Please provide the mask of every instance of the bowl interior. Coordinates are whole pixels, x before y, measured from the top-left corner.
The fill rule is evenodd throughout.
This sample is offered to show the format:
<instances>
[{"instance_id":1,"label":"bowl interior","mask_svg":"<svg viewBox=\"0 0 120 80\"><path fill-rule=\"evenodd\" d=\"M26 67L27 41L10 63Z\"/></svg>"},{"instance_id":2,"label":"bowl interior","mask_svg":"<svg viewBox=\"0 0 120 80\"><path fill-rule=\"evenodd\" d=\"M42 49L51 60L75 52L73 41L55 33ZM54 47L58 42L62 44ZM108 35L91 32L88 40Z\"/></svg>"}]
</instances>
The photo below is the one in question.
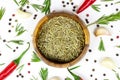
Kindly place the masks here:
<instances>
[{"instance_id":1,"label":"bowl interior","mask_svg":"<svg viewBox=\"0 0 120 80\"><path fill-rule=\"evenodd\" d=\"M37 54L39 57L40 58L47 64L51 66L57 67L61 67L59 68L64 67L68 67L73 65L79 61L85 54L88 48L89 44L89 32L87 28L80 18L74 14L70 14L65 12L60 12L56 13L52 13L45 16L39 21L34 31L33 36L33 44L34 48L37 53ZM53 62L44 57L41 53L37 46L37 42L39 31L40 31L43 24L50 19L54 17L57 17L58 16L68 17L74 20L80 24L83 30L85 39L85 45L82 52L80 54L77 58L69 62L65 63L59 63Z\"/></svg>"}]
</instances>

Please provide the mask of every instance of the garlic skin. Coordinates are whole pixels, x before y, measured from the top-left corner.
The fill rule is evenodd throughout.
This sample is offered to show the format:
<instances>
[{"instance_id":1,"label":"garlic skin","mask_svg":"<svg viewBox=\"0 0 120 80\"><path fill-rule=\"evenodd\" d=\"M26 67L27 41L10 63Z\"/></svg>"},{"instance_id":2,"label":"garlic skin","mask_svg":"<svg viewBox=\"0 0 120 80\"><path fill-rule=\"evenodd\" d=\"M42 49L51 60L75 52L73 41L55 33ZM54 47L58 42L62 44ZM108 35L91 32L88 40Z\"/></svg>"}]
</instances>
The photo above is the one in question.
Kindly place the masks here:
<instances>
[{"instance_id":1,"label":"garlic skin","mask_svg":"<svg viewBox=\"0 0 120 80\"><path fill-rule=\"evenodd\" d=\"M101 65L107 68L112 70L116 69L116 65L114 61L109 57L106 57L101 60Z\"/></svg>"},{"instance_id":2,"label":"garlic skin","mask_svg":"<svg viewBox=\"0 0 120 80\"><path fill-rule=\"evenodd\" d=\"M32 16L32 13L28 12L25 12L19 9L18 9L16 13L17 16L24 19L28 18Z\"/></svg>"},{"instance_id":3,"label":"garlic skin","mask_svg":"<svg viewBox=\"0 0 120 80\"><path fill-rule=\"evenodd\" d=\"M56 76L54 76L49 79L47 80L61 80L60 77Z\"/></svg>"},{"instance_id":4,"label":"garlic skin","mask_svg":"<svg viewBox=\"0 0 120 80\"><path fill-rule=\"evenodd\" d=\"M111 33L109 32L110 31L103 27L99 27L97 28L96 28L94 32L95 36L106 35L111 35Z\"/></svg>"}]
</instances>

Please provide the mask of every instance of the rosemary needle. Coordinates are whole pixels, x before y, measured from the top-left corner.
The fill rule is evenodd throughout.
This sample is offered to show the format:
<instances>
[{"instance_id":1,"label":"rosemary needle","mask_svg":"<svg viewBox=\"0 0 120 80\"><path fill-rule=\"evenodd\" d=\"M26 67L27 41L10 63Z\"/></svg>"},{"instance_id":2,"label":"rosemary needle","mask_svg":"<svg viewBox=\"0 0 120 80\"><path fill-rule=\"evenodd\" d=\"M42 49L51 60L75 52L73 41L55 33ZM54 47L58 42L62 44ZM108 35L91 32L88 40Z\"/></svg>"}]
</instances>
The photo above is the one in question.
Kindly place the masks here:
<instances>
[{"instance_id":1,"label":"rosemary needle","mask_svg":"<svg viewBox=\"0 0 120 80\"><path fill-rule=\"evenodd\" d=\"M100 7L99 9L100 4L95 4L97 5L93 5L91 6L95 11L100 12Z\"/></svg>"},{"instance_id":2,"label":"rosemary needle","mask_svg":"<svg viewBox=\"0 0 120 80\"><path fill-rule=\"evenodd\" d=\"M0 20L1 20L5 12L5 8L1 7L0 10Z\"/></svg>"}]
</instances>

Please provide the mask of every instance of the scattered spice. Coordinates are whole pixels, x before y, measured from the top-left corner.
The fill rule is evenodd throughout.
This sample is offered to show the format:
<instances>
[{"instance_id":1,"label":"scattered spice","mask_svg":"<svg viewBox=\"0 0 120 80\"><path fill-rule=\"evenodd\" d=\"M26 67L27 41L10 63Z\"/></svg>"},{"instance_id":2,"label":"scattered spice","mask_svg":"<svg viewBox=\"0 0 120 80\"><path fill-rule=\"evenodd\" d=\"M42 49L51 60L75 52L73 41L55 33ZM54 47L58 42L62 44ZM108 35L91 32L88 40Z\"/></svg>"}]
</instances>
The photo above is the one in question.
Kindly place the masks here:
<instances>
[{"instance_id":1,"label":"scattered spice","mask_svg":"<svg viewBox=\"0 0 120 80\"><path fill-rule=\"evenodd\" d=\"M89 21L88 18L87 20L86 18L85 20L88 25Z\"/></svg>"},{"instance_id":2,"label":"scattered spice","mask_svg":"<svg viewBox=\"0 0 120 80\"><path fill-rule=\"evenodd\" d=\"M9 34L11 31L12 30L8 30Z\"/></svg>"}]
</instances>

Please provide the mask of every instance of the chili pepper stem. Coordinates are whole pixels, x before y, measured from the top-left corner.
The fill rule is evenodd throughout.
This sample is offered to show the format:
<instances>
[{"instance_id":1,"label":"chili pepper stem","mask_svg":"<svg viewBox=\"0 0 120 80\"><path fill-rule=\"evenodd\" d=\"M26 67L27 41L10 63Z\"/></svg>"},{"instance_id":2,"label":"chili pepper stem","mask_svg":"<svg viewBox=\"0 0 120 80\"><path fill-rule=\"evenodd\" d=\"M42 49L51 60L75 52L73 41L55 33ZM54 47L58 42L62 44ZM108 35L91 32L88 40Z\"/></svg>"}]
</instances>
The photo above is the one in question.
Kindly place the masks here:
<instances>
[{"instance_id":1,"label":"chili pepper stem","mask_svg":"<svg viewBox=\"0 0 120 80\"><path fill-rule=\"evenodd\" d=\"M24 51L22 53L18 58L13 61L17 64L19 64L19 63L21 59L28 50L30 47L30 43L29 42L26 44L29 44L28 48Z\"/></svg>"},{"instance_id":2,"label":"chili pepper stem","mask_svg":"<svg viewBox=\"0 0 120 80\"><path fill-rule=\"evenodd\" d=\"M30 47L30 43L28 42L29 45L27 49L24 51L22 53L19 57L11 62L4 70L0 72L0 80L3 80L13 72L19 64L20 61L24 55L28 50Z\"/></svg>"}]
</instances>

